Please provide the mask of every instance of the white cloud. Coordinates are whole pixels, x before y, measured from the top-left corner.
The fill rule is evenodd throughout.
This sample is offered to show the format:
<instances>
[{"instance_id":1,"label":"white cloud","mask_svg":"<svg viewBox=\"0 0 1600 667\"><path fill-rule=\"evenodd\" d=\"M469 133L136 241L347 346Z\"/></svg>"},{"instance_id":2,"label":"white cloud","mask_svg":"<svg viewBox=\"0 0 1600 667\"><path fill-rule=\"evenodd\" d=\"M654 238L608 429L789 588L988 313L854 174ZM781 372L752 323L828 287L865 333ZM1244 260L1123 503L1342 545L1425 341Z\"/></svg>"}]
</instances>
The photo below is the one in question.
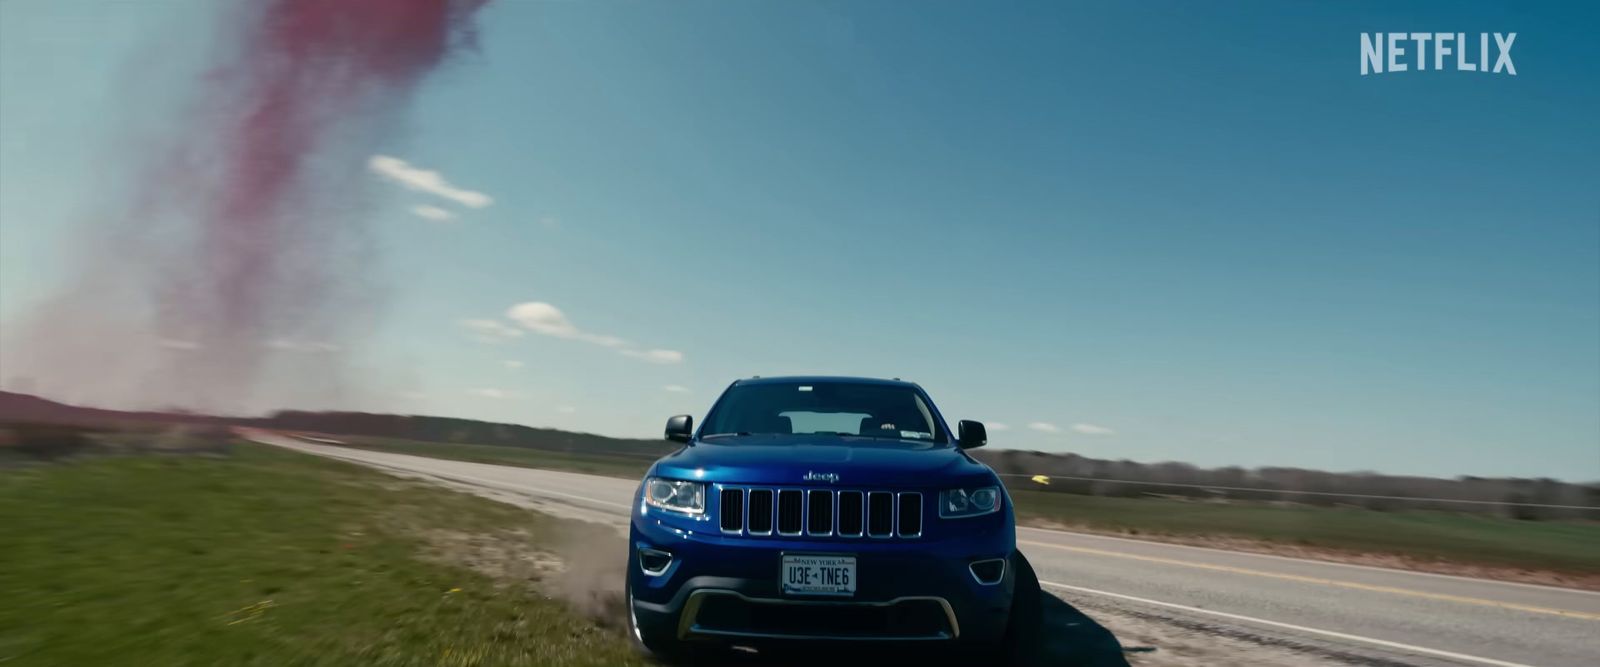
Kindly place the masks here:
<instances>
[{"instance_id":1,"label":"white cloud","mask_svg":"<svg viewBox=\"0 0 1600 667\"><path fill-rule=\"evenodd\" d=\"M460 321L460 325L467 329L475 340L486 343L498 343L523 336L525 332L493 319L467 319Z\"/></svg>"},{"instance_id":2,"label":"white cloud","mask_svg":"<svg viewBox=\"0 0 1600 667\"><path fill-rule=\"evenodd\" d=\"M572 414L577 411L575 407L569 406L561 406L557 408L557 411L563 414Z\"/></svg>"},{"instance_id":3,"label":"white cloud","mask_svg":"<svg viewBox=\"0 0 1600 667\"><path fill-rule=\"evenodd\" d=\"M627 340L617 336L583 331L573 324L561 310L551 304L543 302L526 302L514 305L507 310L506 317L530 331L544 335L572 340L576 340L616 350L622 354L654 363L667 364L681 363L684 359L683 353L675 350L653 349L640 349Z\"/></svg>"},{"instance_id":4,"label":"white cloud","mask_svg":"<svg viewBox=\"0 0 1600 667\"><path fill-rule=\"evenodd\" d=\"M1048 433L1061 433L1061 428L1054 424L1045 422L1033 422L1028 424L1028 428L1037 431Z\"/></svg>"},{"instance_id":5,"label":"white cloud","mask_svg":"<svg viewBox=\"0 0 1600 667\"><path fill-rule=\"evenodd\" d=\"M507 317L528 329L540 334L565 338L577 338L582 334L559 309L550 304L542 302L526 302L512 306L507 312Z\"/></svg>"},{"instance_id":6,"label":"white cloud","mask_svg":"<svg viewBox=\"0 0 1600 667\"><path fill-rule=\"evenodd\" d=\"M503 400L520 398L522 396L516 392L494 388L478 388L469 390L470 394L484 398L499 400Z\"/></svg>"},{"instance_id":7,"label":"white cloud","mask_svg":"<svg viewBox=\"0 0 1600 667\"><path fill-rule=\"evenodd\" d=\"M667 385L662 388L667 392L678 393L689 393L689 389L680 385Z\"/></svg>"},{"instance_id":8,"label":"white cloud","mask_svg":"<svg viewBox=\"0 0 1600 667\"><path fill-rule=\"evenodd\" d=\"M157 342L160 347L167 349L178 351L191 351L196 350L202 347L198 342L185 340L167 338L163 338Z\"/></svg>"},{"instance_id":9,"label":"white cloud","mask_svg":"<svg viewBox=\"0 0 1600 667\"><path fill-rule=\"evenodd\" d=\"M544 216L539 219L538 222L544 228L553 230L562 227L559 219L549 216Z\"/></svg>"},{"instance_id":10,"label":"white cloud","mask_svg":"<svg viewBox=\"0 0 1600 667\"><path fill-rule=\"evenodd\" d=\"M1005 431L1010 429L1008 424L997 422L989 422L985 424L986 430L991 431Z\"/></svg>"},{"instance_id":11,"label":"white cloud","mask_svg":"<svg viewBox=\"0 0 1600 667\"><path fill-rule=\"evenodd\" d=\"M438 172L417 168L398 158L382 155L373 155L368 162L368 166L374 173L387 178L411 190L428 193L474 209L488 207L494 200L486 194L453 186Z\"/></svg>"},{"instance_id":12,"label":"white cloud","mask_svg":"<svg viewBox=\"0 0 1600 667\"><path fill-rule=\"evenodd\" d=\"M273 350L308 353L328 353L341 351L341 347L332 343L320 341L298 341L286 339L276 339L268 341L265 345Z\"/></svg>"},{"instance_id":13,"label":"white cloud","mask_svg":"<svg viewBox=\"0 0 1600 667\"><path fill-rule=\"evenodd\" d=\"M1087 435L1104 436L1114 435L1115 431L1111 428L1085 423L1077 423L1072 425L1072 430L1078 433Z\"/></svg>"},{"instance_id":14,"label":"white cloud","mask_svg":"<svg viewBox=\"0 0 1600 667\"><path fill-rule=\"evenodd\" d=\"M609 348L622 348L628 346L629 342L624 339L614 336L604 335L600 335L585 333L580 336L581 340Z\"/></svg>"},{"instance_id":15,"label":"white cloud","mask_svg":"<svg viewBox=\"0 0 1600 667\"><path fill-rule=\"evenodd\" d=\"M436 206L423 204L414 206L410 209L416 216L435 222L449 222L456 218L455 214L445 209Z\"/></svg>"},{"instance_id":16,"label":"white cloud","mask_svg":"<svg viewBox=\"0 0 1600 667\"><path fill-rule=\"evenodd\" d=\"M683 353L675 350L655 349L644 350L632 349L623 349L618 351L624 355L644 360L652 363L665 364L672 364L681 363L684 358Z\"/></svg>"},{"instance_id":17,"label":"white cloud","mask_svg":"<svg viewBox=\"0 0 1600 667\"><path fill-rule=\"evenodd\" d=\"M524 368L525 364L519 360L504 360L502 363L506 369L515 371Z\"/></svg>"}]
</instances>

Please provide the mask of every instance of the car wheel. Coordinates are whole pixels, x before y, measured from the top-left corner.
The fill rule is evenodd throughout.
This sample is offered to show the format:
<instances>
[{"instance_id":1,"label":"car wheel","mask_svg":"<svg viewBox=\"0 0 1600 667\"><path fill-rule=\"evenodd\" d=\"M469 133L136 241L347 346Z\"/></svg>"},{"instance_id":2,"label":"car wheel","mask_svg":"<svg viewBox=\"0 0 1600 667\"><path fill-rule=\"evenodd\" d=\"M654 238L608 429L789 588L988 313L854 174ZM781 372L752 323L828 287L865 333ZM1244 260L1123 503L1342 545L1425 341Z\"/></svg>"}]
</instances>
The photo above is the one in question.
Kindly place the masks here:
<instances>
[{"instance_id":1,"label":"car wheel","mask_svg":"<svg viewBox=\"0 0 1600 667\"><path fill-rule=\"evenodd\" d=\"M679 640L671 629L662 629L639 625L634 608L630 582L625 585L625 601L627 609L627 628L629 639L635 651L657 663L675 665L694 665L716 657L717 653L711 647L695 642L687 642Z\"/></svg>"},{"instance_id":2,"label":"car wheel","mask_svg":"<svg viewBox=\"0 0 1600 667\"><path fill-rule=\"evenodd\" d=\"M1021 667L1037 664L1041 651L1043 615L1042 591L1036 575L1030 564L1020 551L1013 551L1010 561L1014 574L1014 588L1012 604L1002 645L1003 664Z\"/></svg>"},{"instance_id":3,"label":"car wheel","mask_svg":"<svg viewBox=\"0 0 1600 667\"><path fill-rule=\"evenodd\" d=\"M627 616L627 627L629 638L636 651L648 657L663 661L669 661L678 654L678 642L674 636L656 629L639 626L634 608L631 587L631 581L625 587L625 596Z\"/></svg>"}]
</instances>

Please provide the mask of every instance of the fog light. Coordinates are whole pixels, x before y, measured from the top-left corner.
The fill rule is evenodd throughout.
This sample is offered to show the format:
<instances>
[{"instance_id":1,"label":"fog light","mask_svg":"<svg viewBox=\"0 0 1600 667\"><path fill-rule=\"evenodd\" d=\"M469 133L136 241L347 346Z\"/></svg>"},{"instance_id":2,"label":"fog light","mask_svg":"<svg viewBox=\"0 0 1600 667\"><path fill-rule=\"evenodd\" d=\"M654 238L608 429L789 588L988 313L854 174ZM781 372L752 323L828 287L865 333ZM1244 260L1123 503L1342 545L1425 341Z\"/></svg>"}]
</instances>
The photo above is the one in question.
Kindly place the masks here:
<instances>
[{"instance_id":1,"label":"fog light","mask_svg":"<svg viewBox=\"0 0 1600 667\"><path fill-rule=\"evenodd\" d=\"M668 552L641 546L638 551L639 563L642 571L649 576L660 576L670 567L673 561L673 556Z\"/></svg>"},{"instance_id":2,"label":"fog light","mask_svg":"<svg viewBox=\"0 0 1600 667\"><path fill-rule=\"evenodd\" d=\"M969 566L969 570L977 582L984 585L995 585L1001 581L1005 573L1006 559L1002 558L974 561Z\"/></svg>"}]
</instances>

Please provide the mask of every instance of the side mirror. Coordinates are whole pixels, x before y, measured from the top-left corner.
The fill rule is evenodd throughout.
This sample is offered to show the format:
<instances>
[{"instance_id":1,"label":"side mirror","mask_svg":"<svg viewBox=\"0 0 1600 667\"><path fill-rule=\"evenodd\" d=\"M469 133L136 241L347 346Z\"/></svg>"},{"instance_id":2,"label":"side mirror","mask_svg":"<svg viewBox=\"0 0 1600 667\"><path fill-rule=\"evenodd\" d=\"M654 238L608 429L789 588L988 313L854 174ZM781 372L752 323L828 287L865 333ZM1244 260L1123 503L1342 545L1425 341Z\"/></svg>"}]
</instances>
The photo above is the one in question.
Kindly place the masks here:
<instances>
[{"instance_id":1,"label":"side mirror","mask_svg":"<svg viewBox=\"0 0 1600 667\"><path fill-rule=\"evenodd\" d=\"M664 436L666 440L687 443L692 435L693 421L691 415L679 415L668 418L666 425Z\"/></svg>"},{"instance_id":2,"label":"side mirror","mask_svg":"<svg viewBox=\"0 0 1600 667\"><path fill-rule=\"evenodd\" d=\"M973 449L981 447L987 444L987 435L985 426L980 422L968 420L961 420L958 424L958 446L962 449Z\"/></svg>"}]
</instances>

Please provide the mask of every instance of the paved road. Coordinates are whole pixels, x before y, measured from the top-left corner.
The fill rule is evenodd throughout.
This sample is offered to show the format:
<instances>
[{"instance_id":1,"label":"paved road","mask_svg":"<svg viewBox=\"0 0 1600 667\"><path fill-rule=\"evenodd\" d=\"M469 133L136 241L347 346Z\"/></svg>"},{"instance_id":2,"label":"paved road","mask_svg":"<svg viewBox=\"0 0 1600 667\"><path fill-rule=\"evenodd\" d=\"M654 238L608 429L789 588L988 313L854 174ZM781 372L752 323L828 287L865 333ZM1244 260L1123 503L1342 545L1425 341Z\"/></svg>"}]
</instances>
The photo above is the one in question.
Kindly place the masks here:
<instances>
[{"instance_id":1,"label":"paved road","mask_svg":"<svg viewBox=\"0 0 1600 667\"><path fill-rule=\"evenodd\" d=\"M1360 664L1419 665L1600 666L1600 593L1215 550L1024 527L1019 532L1020 545L1048 589L1069 603L1090 611L1106 607L1211 633L1281 646L1293 646L1315 655ZM395 472L560 503L598 516L625 520L636 482L592 475L452 461L315 444L259 432L253 439L314 454L353 461Z\"/></svg>"}]
</instances>

